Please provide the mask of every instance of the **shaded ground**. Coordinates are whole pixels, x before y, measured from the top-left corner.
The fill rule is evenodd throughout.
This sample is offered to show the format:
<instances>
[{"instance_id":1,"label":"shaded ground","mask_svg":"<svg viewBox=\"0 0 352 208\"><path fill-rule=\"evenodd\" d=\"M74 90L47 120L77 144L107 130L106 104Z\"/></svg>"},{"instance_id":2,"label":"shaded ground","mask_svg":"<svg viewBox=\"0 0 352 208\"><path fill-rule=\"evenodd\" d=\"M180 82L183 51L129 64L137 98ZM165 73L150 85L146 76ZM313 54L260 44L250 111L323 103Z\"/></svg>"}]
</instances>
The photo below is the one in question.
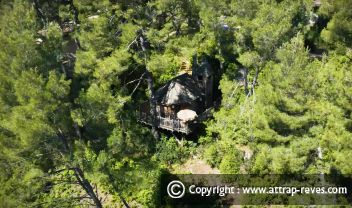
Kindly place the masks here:
<instances>
[{"instance_id":1,"label":"shaded ground","mask_svg":"<svg viewBox=\"0 0 352 208\"><path fill-rule=\"evenodd\" d=\"M209 165L203 160L198 158L199 157L194 156L188 160L183 164L179 166L175 167L174 173L183 173L202 174L220 174L220 172L217 168L213 168Z\"/></svg>"}]
</instances>

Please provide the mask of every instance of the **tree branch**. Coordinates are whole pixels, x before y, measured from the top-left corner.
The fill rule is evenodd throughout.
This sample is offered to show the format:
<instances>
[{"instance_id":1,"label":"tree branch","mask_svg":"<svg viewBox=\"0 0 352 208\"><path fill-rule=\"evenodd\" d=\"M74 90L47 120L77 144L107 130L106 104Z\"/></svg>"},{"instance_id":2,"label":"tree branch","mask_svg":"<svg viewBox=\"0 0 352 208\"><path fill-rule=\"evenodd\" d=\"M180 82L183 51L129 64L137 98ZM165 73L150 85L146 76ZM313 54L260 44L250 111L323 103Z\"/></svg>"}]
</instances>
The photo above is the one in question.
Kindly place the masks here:
<instances>
[{"instance_id":1,"label":"tree branch","mask_svg":"<svg viewBox=\"0 0 352 208\"><path fill-rule=\"evenodd\" d=\"M132 97L135 92L138 88L141 83L142 79L143 80L146 73L145 71L138 80L139 80L138 84L136 85L134 89L130 95Z\"/></svg>"}]
</instances>

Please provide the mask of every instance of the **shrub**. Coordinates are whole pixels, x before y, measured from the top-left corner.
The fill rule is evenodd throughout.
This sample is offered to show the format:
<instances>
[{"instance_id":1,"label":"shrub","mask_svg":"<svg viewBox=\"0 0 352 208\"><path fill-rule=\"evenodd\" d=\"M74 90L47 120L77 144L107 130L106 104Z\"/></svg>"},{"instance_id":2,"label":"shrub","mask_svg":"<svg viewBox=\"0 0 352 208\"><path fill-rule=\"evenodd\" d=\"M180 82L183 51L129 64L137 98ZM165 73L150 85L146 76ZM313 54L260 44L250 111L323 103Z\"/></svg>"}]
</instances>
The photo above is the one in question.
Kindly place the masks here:
<instances>
[{"instance_id":1,"label":"shrub","mask_svg":"<svg viewBox=\"0 0 352 208\"><path fill-rule=\"evenodd\" d=\"M217 146L214 144L212 144L206 148L204 152L204 158L208 164L209 164L214 167L218 166L219 165L221 161L221 157L218 150Z\"/></svg>"}]
</instances>

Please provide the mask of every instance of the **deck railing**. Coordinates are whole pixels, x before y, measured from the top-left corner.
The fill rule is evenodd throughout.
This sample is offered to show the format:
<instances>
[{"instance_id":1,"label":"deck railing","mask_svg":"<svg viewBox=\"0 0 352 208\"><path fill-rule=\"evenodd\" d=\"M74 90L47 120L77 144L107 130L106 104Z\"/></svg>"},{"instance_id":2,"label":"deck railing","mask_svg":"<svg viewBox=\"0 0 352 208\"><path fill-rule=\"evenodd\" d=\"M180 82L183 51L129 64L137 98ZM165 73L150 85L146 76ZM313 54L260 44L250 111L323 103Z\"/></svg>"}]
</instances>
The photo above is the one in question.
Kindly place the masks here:
<instances>
[{"instance_id":1,"label":"deck railing","mask_svg":"<svg viewBox=\"0 0 352 208\"><path fill-rule=\"evenodd\" d=\"M141 112L140 110L138 121L139 121L148 125L152 125L154 124L158 126L160 128L172 131L180 132L188 134L190 131L188 124L187 124L179 119L167 118L159 116L155 116L157 117L154 119L148 114L145 112Z\"/></svg>"}]
</instances>

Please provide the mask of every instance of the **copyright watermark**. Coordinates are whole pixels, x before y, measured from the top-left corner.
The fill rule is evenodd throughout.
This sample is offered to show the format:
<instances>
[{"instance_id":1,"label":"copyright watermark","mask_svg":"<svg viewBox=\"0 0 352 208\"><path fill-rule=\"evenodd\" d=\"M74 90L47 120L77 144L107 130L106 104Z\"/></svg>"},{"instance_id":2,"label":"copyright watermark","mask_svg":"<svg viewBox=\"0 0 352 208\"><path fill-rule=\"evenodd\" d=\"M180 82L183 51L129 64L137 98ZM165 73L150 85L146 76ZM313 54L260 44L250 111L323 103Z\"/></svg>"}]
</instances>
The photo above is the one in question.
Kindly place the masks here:
<instances>
[{"instance_id":1,"label":"copyright watermark","mask_svg":"<svg viewBox=\"0 0 352 208\"><path fill-rule=\"evenodd\" d=\"M167 187L167 191L168 195L172 198L182 198L185 194L185 188L184 184L180 181L174 180L175 181L170 182Z\"/></svg>"},{"instance_id":2,"label":"copyright watermark","mask_svg":"<svg viewBox=\"0 0 352 208\"><path fill-rule=\"evenodd\" d=\"M189 174L180 174L176 175L166 174L161 176L160 186L161 198L161 205L188 205L191 207L194 205L216 205L220 204L225 205L269 205L273 204L282 205L350 205L352 202L352 197L351 193L352 187L352 175L319 175L314 175L274 174L262 175L238 174L233 175Z\"/></svg>"}]
</instances>

